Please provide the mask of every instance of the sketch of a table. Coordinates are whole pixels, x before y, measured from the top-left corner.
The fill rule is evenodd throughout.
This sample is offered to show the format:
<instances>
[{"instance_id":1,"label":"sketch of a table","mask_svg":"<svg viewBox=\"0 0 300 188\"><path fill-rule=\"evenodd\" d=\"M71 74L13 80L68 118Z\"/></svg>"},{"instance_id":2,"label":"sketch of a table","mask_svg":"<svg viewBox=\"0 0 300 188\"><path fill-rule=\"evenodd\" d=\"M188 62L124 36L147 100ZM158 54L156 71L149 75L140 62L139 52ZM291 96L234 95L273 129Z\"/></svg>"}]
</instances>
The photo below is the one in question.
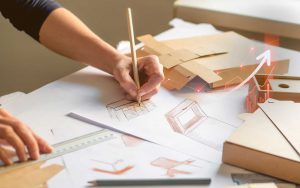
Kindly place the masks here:
<instances>
[{"instance_id":1,"label":"sketch of a table","mask_svg":"<svg viewBox=\"0 0 300 188\"><path fill-rule=\"evenodd\" d=\"M156 106L153 102L149 100L145 101L142 102L140 106L136 101L130 101L125 99L121 99L121 100L116 101L106 105L106 107L109 113L112 118L113 119L121 121L124 120L130 120L136 118L149 112L153 110Z\"/></svg>"},{"instance_id":2,"label":"sketch of a table","mask_svg":"<svg viewBox=\"0 0 300 188\"><path fill-rule=\"evenodd\" d=\"M192 100L186 99L166 114L166 117L171 127L174 131L187 136L190 138L207 145L219 151L222 151L224 141L230 136L235 129L235 127L231 125L217 119L213 117L208 116L201 108L200 104L197 102Z\"/></svg>"}]
</instances>

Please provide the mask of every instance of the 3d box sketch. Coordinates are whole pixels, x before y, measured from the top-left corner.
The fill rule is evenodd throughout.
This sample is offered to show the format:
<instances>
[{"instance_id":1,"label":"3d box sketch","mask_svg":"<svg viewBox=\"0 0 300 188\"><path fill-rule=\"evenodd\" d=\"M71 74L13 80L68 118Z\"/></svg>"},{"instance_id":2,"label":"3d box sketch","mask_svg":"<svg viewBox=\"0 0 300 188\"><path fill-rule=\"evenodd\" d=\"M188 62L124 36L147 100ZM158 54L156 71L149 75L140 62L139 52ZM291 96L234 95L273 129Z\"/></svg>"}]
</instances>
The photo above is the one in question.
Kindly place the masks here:
<instances>
[{"instance_id":1,"label":"3d box sketch","mask_svg":"<svg viewBox=\"0 0 300 188\"><path fill-rule=\"evenodd\" d=\"M216 118L212 117L205 113L197 101L190 100L186 99L169 112L166 114L166 118L169 124L174 131L180 134L182 134L196 141L206 145L218 151L222 151L224 141L230 136L235 129L235 127Z\"/></svg>"},{"instance_id":2,"label":"3d box sketch","mask_svg":"<svg viewBox=\"0 0 300 188\"><path fill-rule=\"evenodd\" d=\"M191 130L207 117L203 111L201 109L197 102L190 100L185 100L177 106L172 110L166 114L167 119L169 123L175 132L182 133L182 134L186 133L190 130Z\"/></svg>"},{"instance_id":3,"label":"3d box sketch","mask_svg":"<svg viewBox=\"0 0 300 188\"><path fill-rule=\"evenodd\" d=\"M153 110L156 106L154 103L149 100L145 101L142 102L140 106L137 102L131 101L125 99L121 99L121 100L116 101L107 105L106 106L107 109L109 113L112 118L120 121L125 120L130 120L134 118L138 117L147 113Z\"/></svg>"}]
</instances>

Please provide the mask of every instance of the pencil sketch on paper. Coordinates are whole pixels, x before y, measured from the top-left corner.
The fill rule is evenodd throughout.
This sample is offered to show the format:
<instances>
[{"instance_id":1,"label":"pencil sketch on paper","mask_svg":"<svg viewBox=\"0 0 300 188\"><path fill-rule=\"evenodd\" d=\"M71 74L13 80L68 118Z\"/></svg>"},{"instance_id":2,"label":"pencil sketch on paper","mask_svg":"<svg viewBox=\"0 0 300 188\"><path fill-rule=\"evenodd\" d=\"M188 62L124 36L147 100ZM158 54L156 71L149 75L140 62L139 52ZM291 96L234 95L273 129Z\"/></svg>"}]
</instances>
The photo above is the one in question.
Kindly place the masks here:
<instances>
[{"instance_id":1,"label":"pencil sketch on paper","mask_svg":"<svg viewBox=\"0 0 300 188\"><path fill-rule=\"evenodd\" d=\"M192 139L202 143L211 147L219 151L222 151L224 141L228 138L235 129L233 126L208 115L203 110L198 102L192 100L186 99L166 114L165 116L168 122L172 129L176 132L187 136Z\"/></svg>"},{"instance_id":2,"label":"pencil sketch on paper","mask_svg":"<svg viewBox=\"0 0 300 188\"><path fill-rule=\"evenodd\" d=\"M126 147L133 147L137 146L143 142L145 140L136 137L124 134L124 135L121 136L121 138L123 142Z\"/></svg>"},{"instance_id":3,"label":"pencil sketch on paper","mask_svg":"<svg viewBox=\"0 0 300 188\"><path fill-rule=\"evenodd\" d=\"M117 160L113 162L106 162L92 159L92 161L97 162L97 167L93 168L93 171L101 173L109 174L114 175L122 175L127 172L134 168L135 167L131 165L127 165L123 160Z\"/></svg>"},{"instance_id":4,"label":"pencil sketch on paper","mask_svg":"<svg viewBox=\"0 0 300 188\"><path fill-rule=\"evenodd\" d=\"M192 160L178 161L162 157L160 157L151 162L151 165L157 167L167 170L165 175L169 177L174 177L181 174L184 175L192 174L192 172L188 171L189 168L186 169L185 167L187 166L199 168L203 168L200 166L199 166L192 164L196 161Z\"/></svg>"},{"instance_id":5,"label":"pencil sketch on paper","mask_svg":"<svg viewBox=\"0 0 300 188\"><path fill-rule=\"evenodd\" d=\"M121 100L116 101L106 105L107 110L109 113L112 119L119 120L119 121L126 120L128 121L132 119L136 118L145 114L155 109L156 107L156 105L151 101L150 100L144 101L139 105L138 103L134 101L130 101L125 99L121 99Z\"/></svg>"}]
</instances>

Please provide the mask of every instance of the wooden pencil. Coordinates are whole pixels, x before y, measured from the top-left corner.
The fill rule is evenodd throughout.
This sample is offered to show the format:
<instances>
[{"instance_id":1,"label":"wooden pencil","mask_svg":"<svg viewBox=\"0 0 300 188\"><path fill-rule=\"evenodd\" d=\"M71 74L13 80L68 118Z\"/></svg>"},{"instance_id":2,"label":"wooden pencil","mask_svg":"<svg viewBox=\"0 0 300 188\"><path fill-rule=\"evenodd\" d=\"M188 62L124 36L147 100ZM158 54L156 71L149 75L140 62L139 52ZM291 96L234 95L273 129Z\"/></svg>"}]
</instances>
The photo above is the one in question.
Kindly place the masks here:
<instances>
[{"instance_id":1,"label":"wooden pencil","mask_svg":"<svg viewBox=\"0 0 300 188\"><path fill-rule=\"evenodd\" d=\"M127 21L129 37L131 50L132 63L133 67L133 74L134 80L138 90L137 93L137 99L139 106L141 103L141 97L139 93L140 87L139 74L138 70L137 59L135 43L135 39L133 25L132 17L131 8L128 8L127 11Z\"/></svg>"}]
</instances>

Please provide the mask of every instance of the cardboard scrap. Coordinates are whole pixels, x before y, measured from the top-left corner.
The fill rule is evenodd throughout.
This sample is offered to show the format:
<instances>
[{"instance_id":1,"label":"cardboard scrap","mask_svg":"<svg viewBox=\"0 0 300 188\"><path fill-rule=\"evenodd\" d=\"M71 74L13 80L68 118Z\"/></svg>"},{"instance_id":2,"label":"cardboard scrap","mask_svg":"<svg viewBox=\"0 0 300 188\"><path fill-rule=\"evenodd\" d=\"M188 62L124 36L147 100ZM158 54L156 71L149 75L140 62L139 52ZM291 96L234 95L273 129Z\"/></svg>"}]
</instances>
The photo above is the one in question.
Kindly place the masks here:
<instances>
[{"instance_id":1,"label":"cardboard scrap","mask_svg":"<svg viewBox=\"0 0 300 188\"><path fill-rule=\"evenodd\" d=\"M295 103L291 101L280 101L269 99L264 103L262 108L257 109L252 115L247 117L243 125L238 128L227 140L224 144L223 151L223 162L260 173L268 175L294 183L300 184L300 157L294 147L298 147L299 142L297 142L298 138L295 138L295 134L300 132L299 119L300 118L296 117L299 113L300 103ZM278 130L277 126L273 124L273 121L281 125L286 132L286 128L290 129L285 136ZM272 122L266 115L262 109L266 110L272 120ZM296 145L293 144L297 141ZM298 127L296 124L298 121Z\"/></svg>"},{"instance_id":2,"label":"cardboard scrap","mask_svg":"<svg viewBox=\"0 0 300 188\"><path fill-rule=\"evenodd\" d=\"M47 181L52 177L59 173L59 172L63 170L63 166L55 164L47 166L43 168L40 167L45 163L43 162L39 162L31 165L29 165L22 167L3 173L0 174L0 176L1 188L11 188L15 187L22 188L36 188L47 187Z\"/></svg>"},{"instance_id":3,"label":"cardboard scrap","mask_svg":"<svg viewBox=\"0 0 300 188\"><path fill-rule=\"evenodd\" d=\"M226 32L220 34L187 38L159 42L149 35L138 37L138 39L145 44L144 51L158 55L166 73L166 81L162 85L169 89L180 89L192 79L197 76L198 76L208 83L211 88L224 87L241 83L244 79L248 77L257 66L258 64L255 51L259 52L264 50L264 45L253 41L233 32ZM264 66L261 70L266 73L279 74L287 73L289 64L288 60L278 62L274 61L270 67Z\"/></svg>"}]
</instances>

